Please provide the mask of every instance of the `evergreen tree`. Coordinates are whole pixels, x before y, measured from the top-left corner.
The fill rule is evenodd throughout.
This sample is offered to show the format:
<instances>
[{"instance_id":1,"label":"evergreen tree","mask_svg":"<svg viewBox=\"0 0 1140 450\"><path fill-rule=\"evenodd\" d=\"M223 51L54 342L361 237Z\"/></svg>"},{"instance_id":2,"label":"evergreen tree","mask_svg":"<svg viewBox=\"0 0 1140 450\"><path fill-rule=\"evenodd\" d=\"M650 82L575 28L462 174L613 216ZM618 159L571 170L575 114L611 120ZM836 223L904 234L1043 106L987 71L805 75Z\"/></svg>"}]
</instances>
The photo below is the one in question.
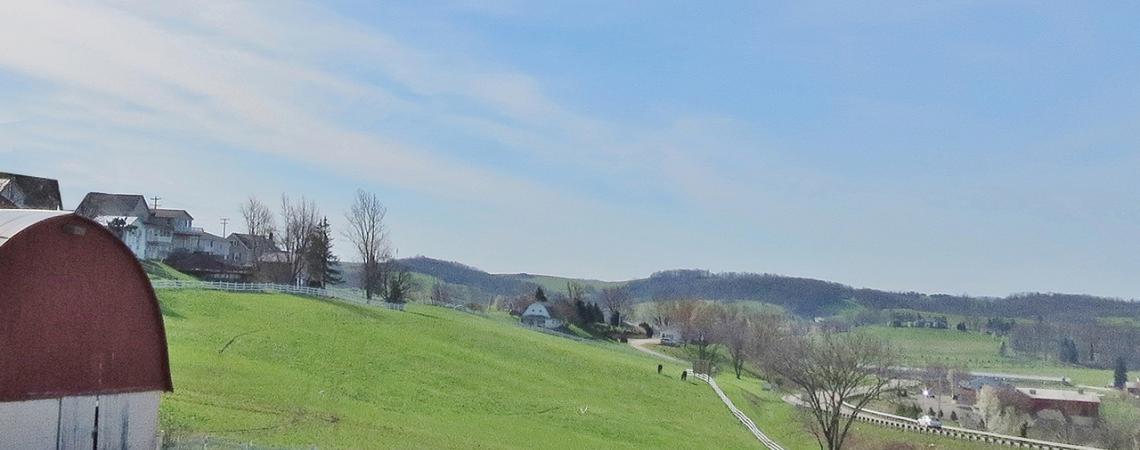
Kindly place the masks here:
<instances>
[{"instance_id":1,"label":"evergreen tree","mask_svg":"<svg viewBox=\"0 0 1140 450\"><path fill-rule=\"evenodd\" d=\"M1118 356L1116 362L1114 373L1114 387L1118 389L1122 389L1125 387L1128 378L1127 373L1127 365L1123 356Z\"/></svg>"},{"instance_id":2,"label":"evergreen tree","mask_svg":"<svg viewBox=\"0 0 1140 450\"><path fill-rule=\"evenodd\" d=\"M616 311L615 311L611 314L610 319L610 323L611 325L616 327L621 325L621 316L620 312Z\"/></svg>"},{"instance_id":3,"label":"evergreen tree","mask_svg":"<svg viewBox=\"0 0 1140 450\"><path fill-rule=\"evenodd\" d=\"M575 315L579 326L584 326L591 322L592 312L587 306L585 302L580 299L576 299L574 302Z\"/></svg>"},{"instance_id":4,"label":"evergreen tree","mask_svg":"<svg viewBox=\"0 0 1140 450\"><path fill-rule=\"evenodd\" d=\"M1071 337L1065 337L1060 341L1059 356L1060 361L1066 363L1075 364L1079 362L1079 353L1075 343Z\"/></svg>"},{"instance_id":5,"label":"evergreen tree","mask_svg":"<svg viewBox=\"0 0 1140 450\"><path fill-rule=\"evenodd\" d=\"M537 288L537 289L534 296L536 302L547 302L547 298L544 291L541 286Z\"/></svg>"},{"instance_id":6,"label":"evergreen tree","mask_svg":"<svg viewBox=\"0 0 1140 450\"><path fill-rule=\"evenodd\" d=\"M310 285L316 287L324 287L329 284L337 284L343 281L339 267L339 259L332 251L332 238L331 227L325 217L313 230L309 245L304 251L303 257Z\"/></svg>"},{"instance_id":7,"label":"evergreen tree","mask_svg":"<svg viewBox=\"0 0 1140 450\"><path fill-rule=\"evenodd\" d=\"M1008 355L1008 348L1006 342L1003 340L999 349L999 355L1003 357L1009 356Z\"/></svg>"}]
</instances>

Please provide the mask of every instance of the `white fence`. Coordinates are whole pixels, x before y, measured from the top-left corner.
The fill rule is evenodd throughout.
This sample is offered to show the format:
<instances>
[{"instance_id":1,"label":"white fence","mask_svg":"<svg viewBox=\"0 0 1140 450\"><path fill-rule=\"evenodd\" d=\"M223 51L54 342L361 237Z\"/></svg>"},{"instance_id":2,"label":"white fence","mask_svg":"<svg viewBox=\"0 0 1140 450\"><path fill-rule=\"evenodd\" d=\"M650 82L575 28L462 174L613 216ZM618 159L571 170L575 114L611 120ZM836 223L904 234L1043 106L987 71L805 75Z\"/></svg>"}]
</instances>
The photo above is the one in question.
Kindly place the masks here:
<instances>
[{"instance_id":1,"label":"white fence","mask_svg":"<svg viewBox=\"0 0 1140 450\"><path fill-rule=\"evenodd\" d=\"M713 378L705 374L698 374L689 370L692 376L709 384L733 414L761 443L771 450L785 450L781 446L762 432L751 419L738 409L719 387Z\"/></svg>"},{"instance_id":2,"label":"white fence","mask_svg":"<svg viewBox=\"0 0 1140 450\"><path fill-rule=\"evenodd\" d=\"M391 303L380 301L369 301L354 290L350 289L326 288L318 288L267 283L248 283L216 282L193 280L181 280L155 279L150 282L155 289L196 289L217 290L233 292L281 293L329 298L360 305L381 306L395 310L403 311L406 306L402 303Z\"/></svg>"}]
</instances>

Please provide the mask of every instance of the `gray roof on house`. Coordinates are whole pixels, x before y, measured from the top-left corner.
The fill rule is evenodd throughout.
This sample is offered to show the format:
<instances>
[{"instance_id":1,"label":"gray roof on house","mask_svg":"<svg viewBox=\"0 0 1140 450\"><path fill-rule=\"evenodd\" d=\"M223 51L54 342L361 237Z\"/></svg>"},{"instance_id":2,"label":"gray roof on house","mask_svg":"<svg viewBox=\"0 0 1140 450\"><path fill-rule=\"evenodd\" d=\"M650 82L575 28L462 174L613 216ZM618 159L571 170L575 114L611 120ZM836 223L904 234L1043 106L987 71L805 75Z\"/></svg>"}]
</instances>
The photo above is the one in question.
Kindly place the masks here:
<instances>
[{"instance_id":1,"label":"gray roof on house","mask_svg":"<svg viewBox=\"0 0 1140 450\"><path fill-rule=\"evenodd\" d=\"M1050 389L1028 388L1017 388L1017 390L1028 397L1036 399L1091 403L1100 403L1100 399L1097 395L1086 392L1082 392L1067 390Z\"/></svg>"},{"instance_id":2,"label":"gray roof on house","mask_svg":"<svg viewBox=\"0 0 1140 450\"><path fill-rule=\"evenodd\" d=\"M155 209L151 212L155 217L162 218L184 218L188 219L193 220L193 218L187 211L179 209Z\"/></svg>"},{"instance_id":3,"label":"gray roof on house","mask_svg":"<svg viewBox=\"0 0 1140 450\"><path fill-rule=\"evenodd\" d=\"M0 180L4 180L5 184L10 183L15 183L25 195L24 205L16 205L28 209L51 210L62 210L62 202L58 182L52 179L0 172Z\"/></svg>"},{"instance_id":4,"label":"gray roof on house","mask_svg":"<svg viewBox=\"0 0 1140 450\"><path fill-rule=\"evenodd\" d=\"M274 242L266 237L241 233L231 233L227 239L234 239L241 243L244 246L250 249L258 249L275 252L281 251Z\"/></svg>"},{"instance_id":5,"label":"gray roof on house","mask_svg":"<svg viewBox=\"0 0 1140 450\"><path fill-rule=\"evenodd\" d=\"M89 192L76 209L75 213L79 215L91 218L99 216L122 216L131 215L132 211L136 210L140 204L144 208L149 212L145 199L142 195L134 194L111 194L96 192Z\"/></svg>"},{"instance_id":6,"label":"gray roof on house","mask_svg":"<svg viewBox=\"0 0 1140 450\"><path fill-rule=\"evenodd\" d=\"M539 316L548 318L552 317L547 306L542 302L536 302L529 305L525 310L522 315L523 317L530 316Z\"/></svg>"},{"instance_id":7,"label":"gray roof on house","mask_svg":"<svg viewBox=\"0 0 1140 450\"><path fill-rule=\"evenodd\" d=\"M959 385L962 388L979 391L985 386L1000 387L1008 386L1008 384L1002 381L992 378L978 377L980 378L974 378L970 380L960 382Z\"/></svg>"}]
</instances>

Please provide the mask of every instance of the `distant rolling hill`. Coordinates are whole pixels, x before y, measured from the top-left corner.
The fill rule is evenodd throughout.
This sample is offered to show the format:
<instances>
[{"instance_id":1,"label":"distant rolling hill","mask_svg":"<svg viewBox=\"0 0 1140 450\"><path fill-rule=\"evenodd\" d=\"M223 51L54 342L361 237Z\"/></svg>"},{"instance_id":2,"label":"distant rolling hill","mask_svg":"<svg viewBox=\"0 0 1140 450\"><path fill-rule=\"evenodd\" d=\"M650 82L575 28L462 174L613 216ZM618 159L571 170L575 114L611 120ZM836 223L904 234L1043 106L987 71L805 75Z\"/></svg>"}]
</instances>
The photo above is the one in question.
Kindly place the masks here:
<instances>
[{"instance_id":1,"label":"distant rolling hill","mask_svg":"<svg viewBox=\"0 0 1140 450\"><path fill-rule=\"evenodd\" d=\"M1067 321L1108 317L1140 317L1140 302L1085 295L1046 293L1023 293L1000 298L890 291L853 287L835 282L771 274L743 273L715 273L705 270L669 270L657 272L646 278L615 282L526 274L494 274L460 263L419 256L399 260L415 274L422 285L420 296L425 296L434 282L442 282L455 298L463 302L487 304L497 296L508 297L532 293L540 286L550 293L565 292L567 282L576 282L584 286L590 295L606 287L625 286L637 301L696 299L724 301L757 301L777 305L802 317L830 315L854 305L874 309L906 308L939 313L999 317L1046 318ZM357 285L359 268L357 264L345 263L346 283Z\"/></svg>"}]
</instances>

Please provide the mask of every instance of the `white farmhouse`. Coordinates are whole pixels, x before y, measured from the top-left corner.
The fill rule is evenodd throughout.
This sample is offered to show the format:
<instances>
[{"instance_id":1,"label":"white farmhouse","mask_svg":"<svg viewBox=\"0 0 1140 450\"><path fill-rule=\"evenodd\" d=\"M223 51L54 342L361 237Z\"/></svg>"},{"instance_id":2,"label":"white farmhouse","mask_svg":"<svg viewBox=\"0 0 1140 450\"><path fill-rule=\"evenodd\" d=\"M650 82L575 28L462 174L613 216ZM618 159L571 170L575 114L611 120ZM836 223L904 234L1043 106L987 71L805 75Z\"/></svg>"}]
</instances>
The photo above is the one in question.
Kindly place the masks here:
<instances>
[{"instance_id":1,"label":"white farmhouse","mask_svg":"<svg viewBox=\"0 0 1140 450\"><path fill-rule=\"evenodd\" d=\"M563 321L552 317L546 304L542 302L535 302L528 306L522 315L521 319L522 323L526 325L552 329L563 326Z\"/></svg>"},{"instance_id":2,"label":"white farmhouse","mask_svg":"<svg viewBox=\"0 0 1140 450\"><path fill-rule=\"evenodd\" d=\"M147 230L145 222L138 217L132 216L97 216L92 219L107 228L127 246L134 254L139 259L144 259L147 254Z\"/></svg>"}]
</instances>

